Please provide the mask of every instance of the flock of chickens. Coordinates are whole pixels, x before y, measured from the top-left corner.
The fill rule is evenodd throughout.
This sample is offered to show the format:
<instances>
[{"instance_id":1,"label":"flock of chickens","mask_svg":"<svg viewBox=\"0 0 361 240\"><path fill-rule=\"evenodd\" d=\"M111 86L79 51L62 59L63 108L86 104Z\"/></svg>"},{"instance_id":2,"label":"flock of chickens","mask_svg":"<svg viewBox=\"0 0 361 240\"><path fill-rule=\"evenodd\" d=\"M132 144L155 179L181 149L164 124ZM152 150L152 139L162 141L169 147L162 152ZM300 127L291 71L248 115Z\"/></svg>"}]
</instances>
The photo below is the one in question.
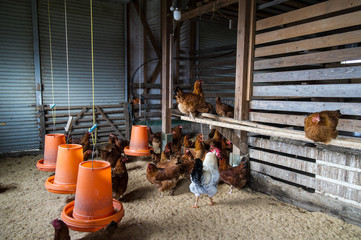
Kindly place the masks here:
<instances>
[{"instance_id":1,"label":"flock of chickens","mask_svg":"<svg viewBox=\"0 0 361 240\"><path fill-rule=\"evenodd\" d=\"M147 163L146 174L148 181L156 187L162 193L168 191L173 194L179 179L185 178L190 180L189 190L197 197L193 207L198 209L198 200L201 195L207 195L210 201L209 206L214 204L212 197L217 193L217 186L220 181L231 186L230 193L234 187L241 188L245 186L249 177L249 167L246 161L242 161L239 166L233 167L229 166L229 157L233 147L231 142L226 139L214 128L208 136L208 140L204 140L202 134L198 134L193 143L189 134L183 135L181 126L172 128L173 139L165 147L161 152L161 132L153 133L150 127L148 127L148 143L155 151L151 150L151 162ZM124 148L129 145L129 140L119 140L116 135L110 134L106 147L99 152L100 158L110 163L112 171L112 189L116 199L123 195L126 191L128 183L128 175L126 166L127 158L124 152ZM341 115L340 111L323 111L310 114L304 119L304 126L305 136L313 141L328 144L331 140L336 138L338 133L336 129ZM205 100L204 93L201 86L203 81L197 80L194 85L194 90L190 93L185 93L177 86L175 95L179 110L194 119L197 113L215 112L213 106ZM94 153L90 148L90 133L86 132L82 138L67 138L69 143L82 144L84 153L83 157L84 161L94 157ZM105 228L82 239L109 239L118 226L115 222L112 222ZM68 228L63 221L56 219L52 221L55 231L54 239L70 239ZM216 97L216 113L220 116L233 118L234 110L232 106L222 103L219 97Z\"/></svg>"},{"instance_id":2,"label":"flock of chickens","mask_svg":"<svg viewBox=\"0 0 361 240\"><path fill-rule=\"evenodd\" d=\"M305 118L304 122L304 126L305 136L311 140L315 142L321 142L327 144L333 139L337 137L338 133L336 129L338 122L340 116L342 116L339 110L335 111L325 111L317 112L310 114ZM205 113L214 112L214 108L210 103L205 101L205 95L202 89L202 84L205 83L201 80L197 80L194 84L194 88L193 92L188 93L184 92L178 86L175 91L175 96L178 106L179 111L184 114L189 115L193 120L197 113ZM222 103L220 98L218 96L216 99L216 107L215 112L220 116L233 118L234 114L234 109L232 106Z\"/></svg>"},{"instance_id":3,"label":"flock of chickens","mask_svg":"<svg viewBox=\"0 0 361 240\"><path fill-rule=\"evenodd\" d=\"M197 113L212 113L216 112L220 116L233 118L234 114L234 108L231 106L223 103L219 97L216 98L216 106L215 110L211 103L205 101L205 95L202 89L202 84L205 82L201 80L197 80L194 84L194 88L193 92L189 93L184 92L181 88L177 87L175 90L175 96L178 106L179 111L184 114L189 115L193 120Z\"/></svg>"},{"instance_id":4,"label":"flock of chickens","mask_svg":"<svg viewBox=\"0 0 361 240\"><path fill-rule=\"evenodd\" d=\"M182 125L172 128L172 141L167 144L162 152L161 149L161 132L153 133L151 128L148 126L148 143L155 151L151 150L151 162L147 164L146 172L146 176L149 182L155 186L161 193L168 192L173 195L178 181L182 178L191 180L190 190L196 195L197 199L202 194L208 195L211 198L217 191L217 186L219 179L233 187L241 188L245 186L248 176L248 165L243 161L240 166L232 167L229 164L229 157L233 147L231 142L222 136L216 129L212 129L207 140L204 140L203 134L198 134L193 143L189 134L184 135L182 132ZM98 152L101 159L109 162L112 170L112 187L116 200L126 192L128 181L128 175L126 166L127 158L124 152L124 148L129 145L129 140L119 140L116 135L110 134L106 146ZM82 144L84 152L84 162L92 157L93 153L90 149L89 134L86 132L82 139L74 139L70 142Z\"/></svg>"},{"instance_id":5,"label":"flock of chickens","mask_svg":"<svg viewBox=\"0 0 361 240\"><path fill-rule=\"evenodd\" d=\"M245 186L249 174L248 166L245 161L240 165L236 167L229 166L229 157L233 147L231 142L224 138L216 129L212 129L207 140L203 140L203 134L198 134L193 143L190 139L190 135L182 135L182 126L177 126L172 129L173 140L165 146L163 151L157 148L160 140L160 133L153 133L150 127L148 127L148 136L149 142L153 147L155 151L151 151L152 162L147 164L147 178L149 182L153 184L162 192L168 191L172 194L176 188L177 182L180 178L185 178L191 180L190 191L195 194L196 198L195 209L197 206L198 199L200 195L208 195L212 206L212 198L217 191L217 185L220 180L230 185L232 190L233 187L241 188Z\"/></svg>"}]
</instances>

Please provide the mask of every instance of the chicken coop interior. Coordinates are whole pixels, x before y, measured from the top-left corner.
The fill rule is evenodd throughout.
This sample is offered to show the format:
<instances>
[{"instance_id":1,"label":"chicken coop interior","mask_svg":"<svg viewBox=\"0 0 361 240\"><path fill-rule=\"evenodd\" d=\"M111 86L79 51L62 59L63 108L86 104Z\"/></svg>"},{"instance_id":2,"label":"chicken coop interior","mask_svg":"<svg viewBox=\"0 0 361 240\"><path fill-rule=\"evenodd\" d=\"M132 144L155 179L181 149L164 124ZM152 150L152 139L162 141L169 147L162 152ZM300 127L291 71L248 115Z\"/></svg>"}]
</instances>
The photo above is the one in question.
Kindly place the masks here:
<instances>
[{"instance_id":1,"label":"chicken coop interior","mask_svg":"<svg viewBox=\"0 0 361 240\"><path fill-rule=\"evenodd\" d=\"M71 226L79 208L80 171L92 162L91 168L108 161L113 185L124 180L114 178L116 169L127 166L126 183L122 190L113 190L114 209L121 207L124 217L117 220L119 230L112 230L111 222L90 231L100 235L96 239L163 239L165 235L148 235L132 225L143 224L132 203L142 198L168 193L183 197L177 201L188 201L189 212L214 207L205 205L207 201L221 212L224 199L217 201L217 195L233 194L236 205L243 205L234 194L263 194L285 203L309 212L320 212L351 225L343 239L361 239L361 0L145 0L0 0L0 92L0 161L3 165L0 176L0 198L16 192L11 175L17 173L6 167L26 164L32 170L31 177L36 179L36 189L51 198L46 206L50 208L58 195L73 194L75 203L72 220L67 220L59 208L54 210L52 219L35 219L43 225L47 225L49 231L31 239L52 237L60 225L54 218L61 218L71 230L87 232L84 228ZM75 174L74 189L48 190L49 181L59 182L59 169L60 143L67 147L83 145L79 154L81 161L75 163L76 170L65 170ZM58 134L65 138L54 147L56 161L51 169L40 169L37 161L41 158L46 162L50 147L47 138ZM253 239L303 239L317 236L312 231L302 237L289 235L248 235ZM243 239L244 235L233 234L223 235L213 229L216 238L212 238L208 233L197 235L199 239ZM155 188L155 193L143 193L129 184L134 182L134 176L143 177L144 185L140 189ZM25 230L17 236L9 229L0 236L6 239L20 239L30 233ZM208 172L217 185L212 191L202 183ZM192 235L179 232L174 239L190 239ZM143 142L135 143L137 130L142 133ZM161 181L151 174L165 171ZM337 239L340 233L335 233L323 239ZM109 229L122 237L110 237ZM11 223L4 221L1 225L11 229ZM72 238L88 236L72 233ZM152 229L152 225L144 223L146 229ZM27 191L32 192L32 186L26 186ZM27 161L26 156L38 157ZM218 174L211 173L212 166ZM52 180L47 179L53 171ZM140 194L135 200L130 197ZM65 206L63 201L58 207ZM175 216L180 212L171 212Z\"/></svg>"}]
</instances>

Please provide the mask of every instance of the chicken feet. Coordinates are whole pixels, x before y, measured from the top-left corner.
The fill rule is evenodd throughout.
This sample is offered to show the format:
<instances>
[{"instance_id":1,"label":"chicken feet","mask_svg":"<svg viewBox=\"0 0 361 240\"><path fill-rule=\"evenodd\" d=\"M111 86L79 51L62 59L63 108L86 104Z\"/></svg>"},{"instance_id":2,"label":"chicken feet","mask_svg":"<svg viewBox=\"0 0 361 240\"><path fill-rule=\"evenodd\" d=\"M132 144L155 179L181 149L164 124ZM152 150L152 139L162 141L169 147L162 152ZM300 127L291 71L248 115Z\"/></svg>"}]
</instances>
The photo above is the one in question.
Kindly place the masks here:
<instances>
[{"instance_id":1,"label":"chicken feet","mask_svg":"<svg viewBox=\"0 0 361 240\"><path fill-rule=\"evenodd\" d=\"M198 208L198 204L199 196L196 196L196 200L194 205L193 208ZM209 206L211 206L215 205L215 201L214 203L212 197L209 197L210 201Z\"/></svg>"}]
</instances>

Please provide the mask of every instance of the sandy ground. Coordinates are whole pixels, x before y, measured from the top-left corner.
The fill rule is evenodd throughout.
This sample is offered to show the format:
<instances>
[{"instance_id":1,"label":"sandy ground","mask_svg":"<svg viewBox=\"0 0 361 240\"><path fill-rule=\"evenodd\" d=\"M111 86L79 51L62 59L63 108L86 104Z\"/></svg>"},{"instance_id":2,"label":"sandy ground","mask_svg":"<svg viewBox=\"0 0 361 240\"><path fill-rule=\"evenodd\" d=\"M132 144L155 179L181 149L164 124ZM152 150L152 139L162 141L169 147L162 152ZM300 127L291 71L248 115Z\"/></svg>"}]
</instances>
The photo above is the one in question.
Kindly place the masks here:
<instances>
[{"instance_id":1,"label":"sandy ground","mask_svg":"<svg viewBox=\"0 0 361 240\"><path fill-rule=\"evenodd\" d=\"M129 176L128 188L126 193L120 200L125 208L125 215L119 224L119 228L112 239L274 239L361 239L361 228L346 223L341 220L319 212L310 212L282 202L270 196L252 191L248 188L236 190L230 195L228 186L224 184L219 184L218 191L214 198L217 204L209 207L207 197L201 197L198 209L192 209L195 197L188 189L190 181L186 180L180 180L174 196L161 196L157 189L147 181L145 171L147 160L133 160L127 164ZM15 187L0 194L0 239L53 239L54 230L49 221L59 218L67 200L75 196L54 194L47 191L44 186L45 181L52 173L37 171L36 162L43 157L39 155L16 158L0 158L0 184ZM89 234L71 230L71 239L77 239Z\"/></svg>"}]
</instances>

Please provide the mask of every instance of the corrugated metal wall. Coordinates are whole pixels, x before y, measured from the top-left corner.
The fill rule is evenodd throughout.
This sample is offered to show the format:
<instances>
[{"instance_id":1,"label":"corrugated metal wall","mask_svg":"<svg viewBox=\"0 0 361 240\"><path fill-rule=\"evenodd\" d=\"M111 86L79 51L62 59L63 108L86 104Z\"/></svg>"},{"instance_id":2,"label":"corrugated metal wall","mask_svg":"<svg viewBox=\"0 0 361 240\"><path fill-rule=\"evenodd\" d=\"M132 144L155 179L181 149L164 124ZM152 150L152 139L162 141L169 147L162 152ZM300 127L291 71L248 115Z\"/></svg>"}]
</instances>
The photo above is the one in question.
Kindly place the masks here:
<instances>
[{"instance_id":1,"label":"corrugated metal wall","mask_svg":"<svg viewBox=\"0 0 361 240\"><path fill-rule=\"evenodd\" d=\"M94 56L95 88L95 104L117 104L125 100L125 40L124 36L125 30L124 3L93 1ZM42 77L44 89L43 97L45 105L53 103L52 96L53 89L56 106L68 106L68 97L66 67L66 51L64 9L64 1L50 1L51 32L53 63L53 87L52 89L49 43L48 0L40 0L38 6L41 51L42 71ZM91 30L90 8L89 1L79 0L67 0L68 41L70 88L70 106L88 105L92 104L91 50Z\"/></svg>"},{"instance_id":2,"label":"corrugated metal wall","mask_svg":"<svg viewBox=\"0 0 361 240\"><path fill-rule=\"evenodd\" d=\"M237 31L236 26L229 30L229 26L225 23L213 22L204 21L200 21L199 24L200 24L199 29L199 46L200 50L205 49L222 46L233 45L231 44L236 44L237 40Z\"/></svg>"},{"instance_id":3,"label":"corrugated metal wall","mask_svg":"<svg viewBox=\"0 0 361 240\"><path fill-rule=\"evenodd\" d=\"M39 145L38 128L36 118L36 107L34 66L32 25L32 18L31 1L25 0L12 1L10 0L2 0L0 4L0 102L0 152L20 151L30 149L38 149Z\"/></svg>"},{"instance_id":4,"label":"corrugated metal wall","mask_svg":"<svg viewBox=\"0 0 361 240\"><path fill-rule=\"evenodd\" d=\"M32 18L32 8L31 1L4 1L0 2L0 122L0 153L33 149L39 149L40 143L37 120L35 87ZM95 88L95 104L118 104L125 101L125 86L126 82L125 57L125 4L112 1L93 1ZM64 1L50 0L53 65L54 75L53 88L51 78L50 64L48 10L48 0L38 0L38 8L41 62L41 69L43 88L43 104L53 104L53 90L56 106L68 106L68 97L66 73L64 7ZM70 85L70 106L92 105L91 57L90 38L90 10L89 1L67 0Z\"/></svg>"}]
</instances>

